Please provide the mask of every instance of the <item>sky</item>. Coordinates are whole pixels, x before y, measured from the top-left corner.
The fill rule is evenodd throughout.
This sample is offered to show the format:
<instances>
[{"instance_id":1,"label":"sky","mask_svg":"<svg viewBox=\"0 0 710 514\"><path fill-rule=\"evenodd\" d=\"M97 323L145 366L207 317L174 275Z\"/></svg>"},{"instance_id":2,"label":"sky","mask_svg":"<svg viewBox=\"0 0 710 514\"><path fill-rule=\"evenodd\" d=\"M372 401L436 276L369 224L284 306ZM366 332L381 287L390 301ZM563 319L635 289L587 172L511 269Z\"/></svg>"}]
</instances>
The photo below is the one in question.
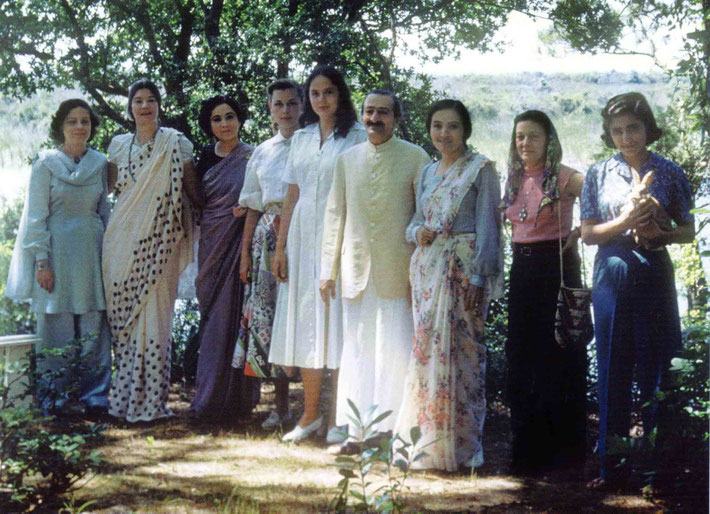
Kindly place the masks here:
<instances>
[{"instance_id":1,"label":"sky","mask_svg":"<svg viewBox=\"0 0 710 514\"><path fill-rule=\"evenodd\" d=\"M640 72L659 71L652 58L646 56L630 55L614 55L604 54L592 55L569 51L560 44L550 49L541 42L539 34L553 26L549 20L533 19L520 13L512 13L507 23L496 36L495 41L502 42L506 45L503 52L485 53L468 50L462 51L460 59L448 58L437 64L425 64L422 70L433 75L493 74L527 72L555 73L559 72L570 73L618 71L627 71L634 70ZM683 44L681 33L674 34L657 34L654 38L658 52L659 61L666 66L672 66L677 59ZM648 43L634 41L634 36L630 34L621 39L625 48L637 50L647 50ZM421 67L415 58L399 54L397 61L403 65ZM406 40L411 47L417 44L415 38L410 38Z\"/></svg>"}]
</instances>

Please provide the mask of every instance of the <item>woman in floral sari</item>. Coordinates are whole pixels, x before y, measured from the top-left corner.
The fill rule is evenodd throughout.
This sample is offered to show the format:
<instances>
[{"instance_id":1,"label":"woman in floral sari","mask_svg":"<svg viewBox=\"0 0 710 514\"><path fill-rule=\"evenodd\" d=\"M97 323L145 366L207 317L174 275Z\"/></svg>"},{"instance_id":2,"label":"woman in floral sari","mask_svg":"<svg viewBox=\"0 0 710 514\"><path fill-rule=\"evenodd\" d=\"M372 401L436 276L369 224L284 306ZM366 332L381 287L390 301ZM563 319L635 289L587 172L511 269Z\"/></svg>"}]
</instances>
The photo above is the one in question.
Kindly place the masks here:
<instances>
[{"instance_id":1,"label":"woman in floral sari","mask_svg":"<svg viewBox=\"0 0 710 514\"><path fill-rule=\"evenodd\" d=\"M403 404L394 430L406 437L411 427L419 425L422 432L421 445L426 445L427 456L413 464L418 469L434 468L455 472L460 467L477 467L483 464L481 437L485 414L485 347L481 342L484 320L488 301L502 294L502 255L499 218L497 208L500 201L500 186L493 164L483 156L468 150L465 143L472 131L469 113L460 101L443 99L432 106L427 117L427 127L436 148L441 154L441 160L428 165L422 170L417 191L417 210L407 230L407 239L418 244L409 266L415 326L415 341L410 360Z\"/></svg>"}]
</instances>

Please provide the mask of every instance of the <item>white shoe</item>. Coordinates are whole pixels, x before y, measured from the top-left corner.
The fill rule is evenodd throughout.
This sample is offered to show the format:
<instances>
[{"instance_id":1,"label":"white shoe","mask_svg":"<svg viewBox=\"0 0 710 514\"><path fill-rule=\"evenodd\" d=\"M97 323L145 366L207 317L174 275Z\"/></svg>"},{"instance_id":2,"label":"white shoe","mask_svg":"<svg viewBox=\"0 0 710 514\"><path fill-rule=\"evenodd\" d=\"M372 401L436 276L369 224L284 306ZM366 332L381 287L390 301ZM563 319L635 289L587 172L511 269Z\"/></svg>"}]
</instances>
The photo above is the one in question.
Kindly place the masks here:
<instances>
[{"instance_id":1,"label":"white shoe","mask_svg":"<svg viewBox=\"0 0 710 514\"><path fill-rule=\"evenodd\" d=\"M348 436L348 425L341 426L335 426L330 428L327 433L326 438L326 442L328 445L337 444L341 443L347 440Z\"/></svg>"},{"instance_id":2,"label":"white shoe","mask_svg":"<svg viewBox=\"0 0 710 514\"><path fill-rule=\"evenodd\" d=\"M310 424L305 427L301 427L298 425L292 430L283 436L282 439L283 442L298 442L306 438L319 429L323 420L322 416L316 420Z\"/></svg>"},{"instance_id":3,"label":"white shoe","mask_svg":"<svg viewBox=\"0 0 710 514\"><path fill-rule=\"evenodd\" d=\"M286 422L291 421L292 416L290 409L282 418L276 411L271 411L269 415L261 425L262 428L266 430L272 430L277 428Z\"/></svg>"}]
</instances>

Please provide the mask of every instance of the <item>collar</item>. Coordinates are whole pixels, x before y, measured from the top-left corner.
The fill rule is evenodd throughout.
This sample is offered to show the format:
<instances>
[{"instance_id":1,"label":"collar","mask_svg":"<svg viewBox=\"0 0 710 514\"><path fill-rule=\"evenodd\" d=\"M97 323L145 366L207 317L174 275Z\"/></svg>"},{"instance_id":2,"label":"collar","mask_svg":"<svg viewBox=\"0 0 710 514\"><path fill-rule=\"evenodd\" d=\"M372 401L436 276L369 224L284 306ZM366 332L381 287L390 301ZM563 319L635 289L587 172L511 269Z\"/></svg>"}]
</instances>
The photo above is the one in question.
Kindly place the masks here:
<instances>
[{"instance_id":1,"label":"collar","mask_svg":"<svg viewBox=\"0 0 710 514\"><path fill-rule=\"evenodd\" d=\"M653 169L657 170L661 163L661 158L657 153L649 151L649 156L646 162L644 163L639 171L642 178L649 170ZM620 152L613 156L615 167L621 169L631 177L630 167L623 157L622 153Z\"/></svg>"},{"instance_id":2,"label":"collar","mask_svg":"<svg viewBox=\"0 0 710 514\"><path fill-rule=\"evenodd\" d=\"M272 141L274 144L278 144L286 142L286 143L290 142L290 138L285 138L280 131L276 131L278 132L272 137Z\"/></svg>"},{"instance_id":3,"label":"collar","mask_svg":"<svg viewBox=\"0 0 710 514\"><path fill-rule=\"evenodd\" d=\"M390 139L383 143L379 145L375 145L371 143L369 139L366 142L366 146L368 153L381 154L393 150L399 140L394 134Z\"/></svg>"}]
</instances>

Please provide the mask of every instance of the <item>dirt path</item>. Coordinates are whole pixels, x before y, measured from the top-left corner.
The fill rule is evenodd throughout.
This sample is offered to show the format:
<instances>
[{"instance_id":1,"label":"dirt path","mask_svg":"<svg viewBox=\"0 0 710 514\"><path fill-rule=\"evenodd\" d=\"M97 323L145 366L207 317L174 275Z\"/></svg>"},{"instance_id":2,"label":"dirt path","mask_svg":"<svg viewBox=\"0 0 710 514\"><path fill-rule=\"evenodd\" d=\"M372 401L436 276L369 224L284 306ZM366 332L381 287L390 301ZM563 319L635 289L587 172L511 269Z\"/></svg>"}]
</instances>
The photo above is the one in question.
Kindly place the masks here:
<instances>
[{"instance_id":1,"label":"dirt path","mask_svg":"<svg viewBox=\"0 0 710 514\"><path fill-rule=\"evenodd\" d=\"M281 444L278 433L267 433L259 427L270 406L271 392L267 385L264 389L264 398L251 422L243 426L217 428L204 424L190 423L186 417L188 404L177 392L170 397L177 417L152 425L110 425L101 447L106 463L103 469L76 492L75 505L91 500L96 501L88 510L100 512L316 512L325 511L339 479L332 455L328 455L322 441L310 440L298 446ZM407 511L560 512L610 512L615 511L658 512L669 508L673 511L707 511L707 489L690 492L688 498L645 499L637 493L613 494L585 491L584 484L593 474L594 459L590 458L586 470L560 471L544 476L523 479L506 474L508 451L508 423L506 415L495 415L487 419L485 445L487 463L474 474L450 474L435 472L417 472L408 480ZM292 394L298 402L301 391L292 384Z\"/></svg>"}]
</instances>

